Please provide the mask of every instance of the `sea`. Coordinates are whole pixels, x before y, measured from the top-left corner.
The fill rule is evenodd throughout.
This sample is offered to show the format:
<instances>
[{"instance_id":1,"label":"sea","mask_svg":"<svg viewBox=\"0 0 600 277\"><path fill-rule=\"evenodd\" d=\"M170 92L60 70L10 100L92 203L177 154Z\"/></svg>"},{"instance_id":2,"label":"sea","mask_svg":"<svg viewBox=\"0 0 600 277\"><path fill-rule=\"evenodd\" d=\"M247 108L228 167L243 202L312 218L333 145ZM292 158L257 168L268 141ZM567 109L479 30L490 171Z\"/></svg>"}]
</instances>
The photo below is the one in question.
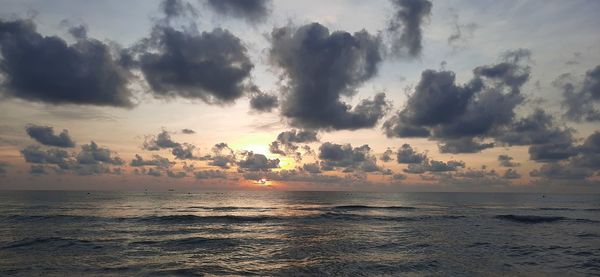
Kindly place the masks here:
<instances>
[{"instance_id":1,"label":"sea","mask_svg":"<svg viewBox=\"0 0 600 277\"><path fill-rule=\"evenodd\" d=\"M254 191L189 193L176 191L152 192L18 191L0 191L0 276L236 276L240 275L281 276L600 276L600 195L485 193L391 193Z\"/></svg>"}]
</instances>

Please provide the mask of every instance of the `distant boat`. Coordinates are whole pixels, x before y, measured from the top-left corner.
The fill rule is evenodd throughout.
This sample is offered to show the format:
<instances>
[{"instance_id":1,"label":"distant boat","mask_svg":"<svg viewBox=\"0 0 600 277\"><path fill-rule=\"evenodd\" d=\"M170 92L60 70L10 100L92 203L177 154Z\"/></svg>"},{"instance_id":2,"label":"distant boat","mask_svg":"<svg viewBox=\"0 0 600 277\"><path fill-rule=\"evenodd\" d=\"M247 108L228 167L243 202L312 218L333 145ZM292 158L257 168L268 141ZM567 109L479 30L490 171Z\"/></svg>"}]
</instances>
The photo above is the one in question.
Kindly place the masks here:
<instances>
[{"instance_id":1,"label":"distant boat","mask_svg":"<svg viewBox=\"0 0 600 277\"><path fill-rule=\"evenodd\" d=\"M172 189L168 189L168 191L172 191L171 192L176 190Z\"/></svg>"}]
</instances>

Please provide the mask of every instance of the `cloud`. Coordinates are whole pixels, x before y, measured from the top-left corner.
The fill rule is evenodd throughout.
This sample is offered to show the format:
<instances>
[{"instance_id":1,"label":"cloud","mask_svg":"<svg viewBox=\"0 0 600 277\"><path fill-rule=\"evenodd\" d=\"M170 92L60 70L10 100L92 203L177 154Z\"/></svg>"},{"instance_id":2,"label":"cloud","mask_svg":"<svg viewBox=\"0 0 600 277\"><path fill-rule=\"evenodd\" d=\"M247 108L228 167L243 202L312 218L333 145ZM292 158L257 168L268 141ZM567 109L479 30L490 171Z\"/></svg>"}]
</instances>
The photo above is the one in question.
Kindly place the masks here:
<instances>
[{"instance_id":1,"label":"cloud","mask_svg":"<svg viewBox=\"0 0 600 277\"><path fill-rule=\"evenodd\" d=\"M556 163L549 163L543 165L538 169L536 169L530 172L530 176L535 177L542 177L548 179L555 179L578 180L582 180L592 176L593 171L587 168L579 167L573 167L569 165L563 165Z\"/></svg>"},{"instance_id":2,"label":"cloud","mask_svg":"<svg viewBox=\"0 0 600 277\"><path fill-rule=\"evenodd\" d=\"M180 131L184 134L195 134L196 132L194 130L186 128L185 128Z\"/></svg>"},{"instance_id":3,"label":"cloud","mask_svg":"<svg viewBox=\"0 0 600 277\"><path fill-rule=\"evenodd\" d=\"M28 20L0 21L0 72L3 78L2 89L4 94L22 99L53 104L77 104L106 106L129 107L133 106L130 92L126 87L131 73L119 65L112 56L109 46L97 40L84 37L78 37L75 43L70 45L61 38L54 36L44 36L37 32L34 22Z\"/></svg>"},{"instance_id":4,"label":"cloud","mask_svg":"<svg viewBox=\"0 0 600 277\"><path fill-rule=\"evenodd\" d=\"M312 174L320 173L322 172L318 163L306 163L308 164L303 164L303 170L309 173L314 173Z\"/></svg>"},{"instance_id":5,"label":"cloud","mask_svg":"<svg viewBox=\"0 0 600 277\"><path fill-rule=\"evenodd\" d=\"M147 150L152 151L157 151L161 149L172 148L180 146L180 144L172 140L170 135L167 131L163 130L158 135L154 136L150 136L146 137L142 147Z\"/></svg>"},{"instance_id":6,"label":"cloud","mask_svg":"<svg viewBox=\"0 0 600 277\"><path fill-rule=\"evenodd\" d=\"M387 148L382 155L381 154L380 160L384 162L388 162L393 161L393 157L392 156L394 153L392 149L388 148Z\"/></svg>"},{"instance_id":7,"label":"cloud","mask_svg":"<svg viewBox=\"0 0 600 277\"><path fill-rule=\"evenodd\" d=\"M260 92L256 93L251 97L250 102L250 107L255 110L261 112L270 112L274 109L278 107L279 103L278 98L277 96Z\"/></svg>"},{"instance_id":8,"label":"cloud","mask_svg":"<svg viewBox=\"0 0 600 277\"><path fill-rule=\"evenodd\" d=\"M428 156L424 153L418 153L408 144L404 144L398 149L397 154L397 162L401 164L420 164L426 161Z\"/></svg>"},{"instance_id":9,"label":"cloud","mask_svg":"<svg viewBox=\"0 0 600 277\"><path fill-rule=\"evenodd\" d=\"M38 146L28 146L20 151L27 163L43 165L45 170L49 164L55 166L50 168L59 173L66 172L72 172L79 175L117 174L121 174L121 169L113 166L119 166L123 164L123 160L117 156L108 148L99 147L93 140L90 144L85 144L81 146L81 150L77 154L72 154L62 149L54 148L43 150Z\"/></svg>"},{"instance_id":10,"label":"cloud","mask_svg":"<svg viewBox=\"0 0 600 277\"><path fill-rule=\"evenodd\" d=\"M280 160L278 159L268 159L265 155L261 154L255 154L252 152L244 152L245 159L238 161L238 166L242 169L253 171L267 171L271 169L278 168Z\"/></svg>"},{"instance_id":11,"label":"cloud","mask_svg":"<svg viewBox=\"0 0 600 277\"><path fill-rule=\"evenodd\" d=\"M197 11L191 4L181 0L165 0L161 2L160 7L167 20L178 17L182 17L188 14L197 15Z\"/></svg>"},{"instance_id":12,"label":"cloud","mask_svg":"<svg viewBox=\"0 0 600 277\"><path fill-rule=\"evenodd\" d=\"M291 129L293 130L281 132L277 137L275 142L274 140L269 146L269 149L271 153L280 155L285 156L289 155L293 155L298 162L302 160L302 152L298 151L301 147L296 144L303 143L310 143L318 141L317 135L317 131L311 130L301 130ZM305 155L314 153L313 152L308 145L304 145L302 149Z\"/></svg>"},{"instance_id":13,"label":"cloud","mask_svg":"<svg viewBox=\"0 0 600 277\"><path fill-rule=\"evenodd\" d=\"M167 170L167 176L171 178L175 178L177 179L187 177L187 173L182 171L178 172L170 171L172 170Z\"/></svg>"},{"instance_id":14,"label":"cloud","mask_svg":"<svg viewBox=\"0 0 600 277\"><path fill-rule=\"evenodd\" d=\"M420 163L412 163L408 164L407 168L403 170L406 173L417 174L421 174L427 172L437 172L435 173L443 172L457 171L459 168L465 168L465 163L461 161L451 160L447 162L426 159Z\"/></svg>"},{"instance_id":15,"label":"cloud","mask_svg":"<svg viewBox=\"0 0 600 277\"><path fill-rule=\"evenodd\" d=\"M7 172L7 168L10 167L10 164L6 163L7 162L0 161L0 175L5 175Z\"/></svg>"},{"instance_id":16,"label":"cloud","mask_svg":"<svg viewBox=\"0 0 600 277\"><path fill-rule=\"evenodd\" d=\"M455 153L453 154L462 153L476 153L480 152L485 149L494 147L494 143L483 143L474 141L474 139L469 137L465 137L457 139L449 139L444 141L444 144L438 144L440 153Z\"/></svg>"},{"instance_id":17,"label":"cloud","mask_svg":"<svg viewBox=\"0 0 600 277\"><path fill-rule=\"evenodd\" d=\"M101 163L115 165L121 165L125 162L118 156L113 156L114 152L107 148L100 147L93 141L91 141L90 144L85 144L81 146L81 151L77 154L76 158L79 164L96 164Z\"/></svg>"},{"instance_id":18,"label":"cloud","mask_svg":"<svg viewBox=\"0 0 600 277\"><path fill-rule=\"evenodd\" d=\"M27 163L44 164L53 164L58 165L62 168L67 168L70 162L71 155L67 151L60 149L53 149L43 150L38 146L30 145L20 151L22 155Z\"/></svg>"},{"instance_id":19,"label":"cloud","mask_svg":"<svg viewBox=\"0 0 600 277\"><path fill-rule=\"evenodd\" d=\"M586 72L583 82L579 85L566 79L571 75L564 76L564 75L555 82L555 85L563 88L563 98L562 105L566 110L564 115L568 119L575 121L600 121L600 110L598 107L598 103L600 103L600 64L593 69Z\"/></svg>"},{"instance_id":20,"label":"cloud","mask_svg":"<svg viewBox=\"0 0 600 277\"><path fill-rule=\"evenodd\" d=\"M452 17L452 23L453 27L452 32L447 39L448 45L452 46L455 50L462 47L465 47L469 40L473 38L475 30L480 26L474 23L463 24L459 22L459 15L453 12Z\"/></svg>"},{"instance_id":21,"label":"cloud","mask_svg":"<svg viewBox=\"0 0 600 277\"><path fill-rule=\"evenodd\" d=\"M142 45L138 47L139 57L139 65L143 74L153 91L155 96L161 98L167 98L180 97L192 99L199 99L210 104L218 104L231 103L242 96L246 87L246 80L250 77L250 73L254 66L247 55L247 51L241 40L227 30L218 28L211 31L199 33L192 30L177 30L169 26L155 25L151 37L143 41Z\"/></svg>"},{"instance_id":22,"label":"cloud","mask_svg":"<svg viewBox=\"0 0 600 277\"><path fill-rule=\"evenodd\" d=\"M515 170L511 168L508 168L504 173L502 176L502 178L507 179L517 179L521 178L521 174L520 174Z\"/></svg>"},{"instance_id":23,"label":"cloud","mask_svg":"<svg viewBox=\"0 0 600 277\"><path fill-rule=\"evenodd\" d=\"M530 176L537 177L541 177L548 180L560 179L561 180L583 180L598 174L600 167L600 132L597 131L592 134L580 145L556 146L558 148L553 150L550 146L544 156L542 161L547 162L539 168L530 172Z\"/></svg>"},{"instance_id":24,"label":"cloud","mask_svg":"<svg viewBox=\"0 0 600 277\"><path fill-rule=\"evenodd\" d=\"M281 111L284 116L290 119L290 123L295 126L317 129L356 129L373 127L377 122L387 111L389 105L383 93L379 93L371 99L363 99L353 108L341 100L341 96L352 97L359 86L376 75L378 65L381 61L380 48L380 38L371 35L364 30L353 34L342 31L336 31L332 33L325 27L317 23L313 23L295 28L289 27L275 28L271 34L272 47L269 51L271 63L283 70L283 76L287 78L287 85L281 88L284 92L281 98Z\"/></svg>"},{"instance_id":25,"label":"cloud","mask_svg":"<svg viewBox=\"0 0 600 277\"><path fill-rule=\"evenodd\" d=\"M212 150L214 154L210 159L209 165L216 166L226 169L230 168L231 166L236 164L236 157L233 150L229 147L227 143L218 143L213 146Z\"/></svg>"},{"instance_id":26,"label":"cloud","mask_svg":"<svg viewBox=\"0 0 600 277\"><path fill-rule=\"evenodd\" d=\"M34 175L46 175L47 173L43 165L31 165L30 169L29 174Z\"/></svg>"},{"instance_id":27,"label":"cloud","mask_svg":"<svg viewBox=\"0 0 600 277\"><path fill-rule=\"evenodd\" d=\"M207 6L217 13L234 18L241 18L249 22L254 23L263 22L269 14L271 2L270 0L207 0Z\"/></svg>"},{"instance_id":28,"label":"cloud","mask_svg":"<svg viewBox=\"0 0 600 277\"><path fill-rule=\"evenodd\" d=\"M453 176L453 177L457 177L471 179L492 178L498 177L498 175L495 170L489 170L489 171L484 168L478 170L470 168L466 170L461 172L456 172Z\"/></svg>"},{"instance_id":29,"label":"cloud","mask_svg":"<svg viewBox=\"0 0 600 277\"><path fill-rule=\"evenodd\" d=\"M388 24L387 31L391 40L391 53L398 56L407 56L414 57L420 55L422 48L422 29L423 21L431 15L432 3L427 0L391 0L395 14Z\"/></svg>"},{"instance_id":30,"label":"cloud","mask_svg":"<svg viewBox=\"0 0 600 277\"><path fill-rule=\"evenodd\" d=\"M514 158L509 156L505 154L501 154L503 155L499 155L497 159L502 167L516 167L520 166L520 163L513 162L513 160Z\"/></svg>"},{"instance_id":31,"label":"cloud","mask_svg":"<svg viewBox=\"0 0 600 277\"><path fill-rule=\"evenodd\" d=\"M529 78L530 67L521 63L527 60L530 54L527 50L517 50L503 54L503 62L493 65L476 67L473 71L474 77L464 85L455 84L455 74L450 71L441 71L427 70L422 72L421 79L412 94L410 94L405 107L385 122L383 128L388 137L427 137L441 142L440 151L450 153L474 153L493 146L493 144L480 142L486 138L493 137L497 130L504 128L514 122L515 116L515 109L523 102L524 97L520 92L520 88Z\"/></svg>"},{"instance_id":32,"label":"cloud","mask_svg":"<svg viewBox=\"0 0 600 277\"><path fill-rule=\"evenodd\" d=\"M367 172L383 171L376 163L377 158L371 153L371 148L366 144L359 147L354 147L350 144L341 145L328 142L324 142L320 147L318 157L321 161L321 170L330 171L340 168L345 172L354 172L354 170L359 170Z\"/></svg>"},{"instance_id":33,"label":"cloud","mask_svg":"<svg viewBox=\"0 0 600 277\"><path fill-rule=\"evenodd\" d=\"M195 179L225 179L227 176L226 172L219 170L205 170L201 171L194 172Z\"/></svg>"},{"instance_id":34,"label":"cloud","mask_svg":"<svg viewBox=\"0 0 600 277\"><path fill-rule=\"evenodd\" d=\"M146 174L154 177L158 177L162 176L162 174L160 170L161 169L155 168L149 168L146 172Z\"/></svg>"},{"instance_id":35,"label":"cloud","mask_svg":"<svg viewBox=\"0 0 600 277\"><path fill-rule=\"evenodd\" d=\"M509 145L509 146L518 145L544 144L551 143L570 143L573 139L573 129L563 128L556 125L556 122L553 117L545 112L544 110L536 109L533 113L514 122L505 128L501 130L495 135L496 141Z\"/></svg>"},{"instance_id":36,"label":"cloud","mask_svg":"<svg viewBox=\"0 0 600 277\"><path fill-rule=\"evenodd\" d=\"M27 134L32 138L43 145L61 147L75 147L75 142L71 138L67 130L63 130L59 135L55 135L52 127L47 126L27 125L26 130Z\"/></svg>"},{"instance_id":37,"label":"cloud","mask_svg":"<svg viewBox=\"0 0 600 277\"><path fill-rule=\"evenodd\" d=\"M154 166L166 169L171 167L173 163L168 160L170 159L162 157L158 155L153 155L151 160L144 160L140 155L136 154L134 158L129 165L133 167Z\"/></svg>"},{"instance_id":38,"label":"cloud","mask_svg":"<svg viewBox=\"0 0 600 277\"><path fill-rule=\"evenodd\" d=\"M172 154L176 159L185 160L205 160L209 158L208 156L201 157L195 154L196 150L196 146L188 143L182 143L176 142L172 140L170 135L165 129L155 136L146 136L142 146L143 149L151 151L157 151L163 149L170 149Z\"/></svg>"}]
</instances>

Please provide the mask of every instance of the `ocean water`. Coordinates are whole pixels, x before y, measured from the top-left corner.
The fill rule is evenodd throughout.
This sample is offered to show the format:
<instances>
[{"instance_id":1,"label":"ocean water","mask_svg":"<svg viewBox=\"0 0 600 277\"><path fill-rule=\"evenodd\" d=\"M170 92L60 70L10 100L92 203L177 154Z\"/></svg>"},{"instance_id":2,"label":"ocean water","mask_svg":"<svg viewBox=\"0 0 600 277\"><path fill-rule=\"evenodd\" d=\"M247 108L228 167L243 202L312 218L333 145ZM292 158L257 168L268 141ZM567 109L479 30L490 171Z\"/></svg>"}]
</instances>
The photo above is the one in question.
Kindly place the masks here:
<instances>
[{"instance_id":1,"label":"ocean water","mask_svg":"<svg viewBox=\"0 0 600 277\"><path fill-rule=\"evenodd\" d=\"M392 275L463 276L600 275L600 195L487 194L469 193L397 193L297 192L222 192L200 193L160 192L91 192L31 191L16 192L0 191L0 276L191 276L200 275L355 276Z\"/></svg>"}]
</instances>

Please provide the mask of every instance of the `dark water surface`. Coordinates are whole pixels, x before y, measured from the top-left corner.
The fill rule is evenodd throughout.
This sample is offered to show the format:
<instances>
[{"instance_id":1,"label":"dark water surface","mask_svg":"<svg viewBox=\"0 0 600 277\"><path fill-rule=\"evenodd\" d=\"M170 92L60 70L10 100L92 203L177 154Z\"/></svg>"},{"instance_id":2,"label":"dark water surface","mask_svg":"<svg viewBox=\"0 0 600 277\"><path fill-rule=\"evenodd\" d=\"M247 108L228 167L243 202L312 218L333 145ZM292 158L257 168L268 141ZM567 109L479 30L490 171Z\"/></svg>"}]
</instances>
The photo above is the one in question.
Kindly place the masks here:
<instances>
[{"instance_id":1,"label":"dark water surface","mask_svg":"<svg viewBox=\"0 0 600 277\"><path fill-rule=\"evenodd\" d=\"M289 192L139 193L117 192L18 192L0 191L0 276L132 276L243 275L275 275L284 276L307 275L348 275L353 276L396 275L490 275L494 276L517 275L600 275L600 195L555 195L525 194L429 193L401 193Z\"/></svg>"}]
</instances>

